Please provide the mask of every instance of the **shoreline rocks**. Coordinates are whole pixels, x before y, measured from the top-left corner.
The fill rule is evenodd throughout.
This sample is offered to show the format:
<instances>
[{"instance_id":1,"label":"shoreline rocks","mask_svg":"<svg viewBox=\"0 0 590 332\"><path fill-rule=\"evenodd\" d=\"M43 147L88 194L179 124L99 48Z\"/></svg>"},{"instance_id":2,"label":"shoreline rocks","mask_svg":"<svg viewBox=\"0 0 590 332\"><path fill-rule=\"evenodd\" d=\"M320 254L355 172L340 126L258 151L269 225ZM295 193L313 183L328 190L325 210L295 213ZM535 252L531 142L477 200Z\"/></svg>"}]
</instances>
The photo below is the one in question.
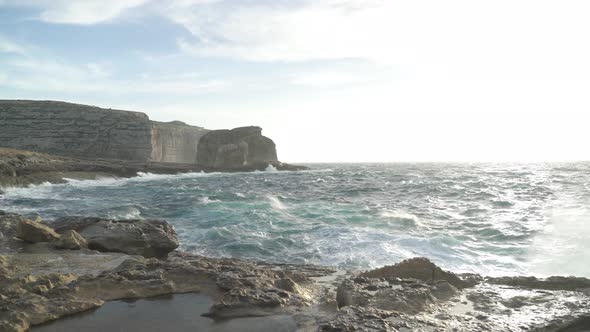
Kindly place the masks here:
<instances>
[{"instance_id":1,"label":"shoreline rocks","mask_svg":"<svg viewBox=\"0 0 590 332\"><path fill-rule=\"evenodd\" d=\"M173 227L166 222L161 220L115 220L99 218L85 217L72 217L63 217L50 223L57 233L63 234L70 232L69 234L77 234L87 241L87 248L105 252L119 252L134 255L140 255L146 257L165 257L172 251L178 247L177 235Z\"/></svg>"},{"instance_id":2,"label":"shoreline rocks","mask_svg":"<svg viewBox=\"0 0 590 332\"><path fill-rule=\"evenodd\" d=\"M17 225L27 218L0 210L0 331L25 331L32 326L98 307L111 300L140 298L177 293L194 292L210 296L214 302L206 316L215 319L284 315L292 317L301 331L543 331L583 331L590 323L590 296L584 287L590 282L587 278L555 277L544 279L528 277L484 278L444 271L425 258L414 258L391 266L364 272L340 271L320 266L264 263L230 258L208 258L174 250L159 259L116 252L99 252L91 248L88 234L110 237L115 230L132 239L131 244L150 246L143 238L138 243L134 234L144 234L146 239L158 238L157 243L169 243L175 235L166 223L116 221L98 218L70 217L46 223L62 235L58 242L30 243L15 239ZM74 250L58 250L55 245L66 240L81 248ZM82 236L88 238L89 250L80 243Z\"/></svg>"},{"instance_id":3,"label":"shoreline rocks","mask_svg":"<svg viewBox=\"0 0 590 332\"><path fill-rule=\"evenodd\" d=\"M60 249L79 250L84 248L88 248L88 244L87 240L74 230L69 230L62 234L59 241L55 245L56 248Z\"/></svg>"},{"instance_id":4,"label":"shoreline rocks","mask_svg":"<svg viewBox=\"0 0 590 332\"><path fill-rule=\"evenodd\" d=\"M65 183L64 178L83 179L95 179L101 177L122 177L127 178L137 176L138 172L160 174L177 174L191 172L235 172L265 170L269 164L248 165L240 168L219 169L191 164L152 162L141 162L98 159L78 159L67 157L56 156L28 151L3 148L0 148L0 187L18 187L48 182L53 183ZM277 170L299 171L309 169L306 167L277 162L272 163Z\"/></svg>"},{"instance_id":5,"label":"shoreline rocks","mask_svg":"<svg viewBox=\"0 0 590 332\"><path fill-rule=\"evenodd\" d=\"M26 220L20 220L17 225L16 230L16 237L26 242L32 243L45 242L52 242L60 240L60 235L56 233L53 229L45 225L38 221L33 221L28 219Z\"/></svg>"}]
</instances>

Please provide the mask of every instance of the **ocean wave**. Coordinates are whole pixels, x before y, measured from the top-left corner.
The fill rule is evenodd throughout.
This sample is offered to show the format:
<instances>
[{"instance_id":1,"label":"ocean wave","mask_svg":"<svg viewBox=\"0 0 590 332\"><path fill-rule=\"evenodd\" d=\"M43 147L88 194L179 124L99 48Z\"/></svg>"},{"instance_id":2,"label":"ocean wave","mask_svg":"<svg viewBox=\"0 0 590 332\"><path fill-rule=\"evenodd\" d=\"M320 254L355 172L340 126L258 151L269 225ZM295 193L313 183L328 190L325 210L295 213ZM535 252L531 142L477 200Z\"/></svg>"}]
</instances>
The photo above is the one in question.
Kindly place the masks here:
<instances>
[{"instance_id":1,"label":"ocean wave","mask_svg":"<svg viewBox=\"0 0 590 332\"><path fill-rule=\"evenodd\" d=\"M143 219L141 212L138 208L134 207L127 206L121 208L119 212L117 208L115 208L111 211L107 213L108 218L120 220L128 220Z\"/></svg>"},{"instance_id":2,"label":"ocean wave","mask_svg":"<svg viewBox=\"0 0 590 332\"><path fill-rule=\"evenodd\" d=\"M68 185L74 187L82 188L87 187L101 187L120 186L125 184L129 180L125 178L109 177L100 177L95 179L86 179L84 180L68 178L63 178L67 183L61 185Z\"/></svg>"},{"instance_id":3,"label":"ocean wave","mask_svg":"<svg viewBox=\"0 0 590 332\"><path fill-rule=\"evenodd\" d=\"M200 203L204 204L217 203L222 201L215 199L213 199L209 198L211 197L206 196L204 197L200 197L199 200Z\"/></svg>"},{"instance_id":4,"label":"ocean wave","mask_svg":"<svg viewBox=\"0 0 590 332\"><path fill-rule=\"evenodd\" d=\"M276 210L285 210L289 208L284 203L280 201L278 197L273 195L268 194L267 196L266 194L266 198L270 203L271 207Z\"/></svg>"},{"instance_id":5,"label":"ocean wave","mask_svg":"<svg viewBox=\"0 0 590 332\"><path fill-rule=\"evenodd\" d=\"M0 199L0 209L32 215L38 213L46 220L70 214L103 216L119 219L164 218L176 227L182 249L213 256L246 256L253 259L290 263L301 262L339 266L354 269L364 269L390 264L411 256L428 256L444 267L488 274L498 271L524 271L534 263L540 268L532 272L558 274L563 271L590 276L588 268L579 263L588 259L584 245L588 233L583 223L588 220L590 173L581 171L568 177L577 180L567 184L559 183L550 169L532 170L534 181L496 165L492 174L484 165L365 165L316 165L311 171L269 173L190 173L170 175L143 173L134 178L102 178L91 180L68 179L62 184L44 184L22 188L6 188Z\"/></svg>"},{"instance_id":6,"label":"ocean wave","mask_svg":"<svg viewBox=\"0 0 590 332\"><path fill-rule=\"evenodd\" d=\"M264 171L267 172L278 172L278 171L272 164L268 164L268 165L265 169Z\"/></svg>"}]
</instances>

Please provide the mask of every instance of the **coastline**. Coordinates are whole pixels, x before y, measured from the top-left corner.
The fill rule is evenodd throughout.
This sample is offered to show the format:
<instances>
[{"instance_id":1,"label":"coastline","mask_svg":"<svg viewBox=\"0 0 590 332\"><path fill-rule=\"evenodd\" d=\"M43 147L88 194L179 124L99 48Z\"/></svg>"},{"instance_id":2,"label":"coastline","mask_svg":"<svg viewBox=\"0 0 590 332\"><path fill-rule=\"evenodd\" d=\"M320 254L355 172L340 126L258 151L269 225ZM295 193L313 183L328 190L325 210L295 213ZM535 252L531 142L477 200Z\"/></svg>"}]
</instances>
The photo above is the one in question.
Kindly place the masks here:
<instances>
[{"instance_id":1,"label":"coastline","mask_svg":"<svg viewBox=\"0 0 590 332\"><path fill-rule=\"evenodd\" d=\"M204 316L217 323L250 317L287 317L294 322L297 331L376 331L419 330L445 331L451 329L470 331L518 331L522 330L545 331L580 331L590 323L590 280L585 278L559 277L540 279L533 277L488 278L472 274L457 274L442 270L425 258L414 258L395 265L369 271L345 271L323 266L266 263L229 258L211 258L195 255L166 247L167 257L151 258L131 253L163 244L162 236L174 243L176 235L166 222L104 220L99 218L74 217L44 222L40 220L29 221L21 215L0 212L0 231L0 331L25 331L32 327L97 308L110 301L150 298L177 293L196 293L209 297L212 302ZM59 249L55 241L26 242L16 237L26 237L18 228L21 223L35 224L45 230L54 228L64 238L69 230L76 229L88 239L88 249L82 246L76 250ZM131 230L155 224L160 238L151 234L144 243L125 242L132 232L126 233L118 230ZM117 229L118 243L128 243L115 248L105 245L92 245L92 241L110 240L109 227ZM95 222L109 223L108 227L86 230Z\"/></svg>"},{"instance_id":2,"label":"coastline","mask_svg":"<svg viewBox=\"0 0 590 332\"><path fill-rule=\"evenodd\" d=\"M270 165L280 171L286 170L291 171L304 170L308 167L277 162L257 164L236 168L220 168L206 167L195 164L152 162L143 162L105 159L82 159L7 148L0 148L0 188L13 187L20 187L40 184L45 182L54 183L65 183L64 178L69 178L82 180L110 176L126 178L137 176L139 172L158 174L176 174L192 172L240 172L263 171Z\"/></svg>"}]
</instances>

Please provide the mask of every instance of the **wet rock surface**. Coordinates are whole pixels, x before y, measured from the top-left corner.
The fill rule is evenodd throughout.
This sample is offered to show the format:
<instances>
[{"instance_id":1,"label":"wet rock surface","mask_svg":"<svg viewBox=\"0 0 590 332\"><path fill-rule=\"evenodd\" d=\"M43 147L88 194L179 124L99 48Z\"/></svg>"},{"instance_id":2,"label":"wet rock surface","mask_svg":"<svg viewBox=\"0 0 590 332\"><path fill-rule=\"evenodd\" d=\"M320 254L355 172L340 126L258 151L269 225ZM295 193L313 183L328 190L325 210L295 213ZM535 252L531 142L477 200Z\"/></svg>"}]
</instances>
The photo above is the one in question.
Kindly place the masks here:
<instances>
[{"instance_id":1,"label":"wet rock surface","mask_svg":"<svg viewBox=\"0 0 590 332\"><path fill-rule=\"evenodd\" d=\"M483 278L473 275L461 275L442 270L425 258L413 259L393 266L361 273L342 271L320 266L261 263L236 259L209 258L172 250L166 258L158 259L117 252L101 252L81 246L75 250L57 249L54 242L28 243L14 238L17 225L25 217L0 211L1 252L0 257L0 331L24 331L35 325L99 307L106 301L143 298L168 294L194 292L210 296L213 302L205 316L216 321L224 321L249 317L292 317L299 331L586 331L590 329L590 299L586 287L589 279L581 278L555 277L545 279L513 277L509 278ZM62 238L79 239L73 232L95 226L105 220L94 218L78 218L54 223ZM93 233L110 232L108 228L94 228Z\"/></svg>"}]
</instances>

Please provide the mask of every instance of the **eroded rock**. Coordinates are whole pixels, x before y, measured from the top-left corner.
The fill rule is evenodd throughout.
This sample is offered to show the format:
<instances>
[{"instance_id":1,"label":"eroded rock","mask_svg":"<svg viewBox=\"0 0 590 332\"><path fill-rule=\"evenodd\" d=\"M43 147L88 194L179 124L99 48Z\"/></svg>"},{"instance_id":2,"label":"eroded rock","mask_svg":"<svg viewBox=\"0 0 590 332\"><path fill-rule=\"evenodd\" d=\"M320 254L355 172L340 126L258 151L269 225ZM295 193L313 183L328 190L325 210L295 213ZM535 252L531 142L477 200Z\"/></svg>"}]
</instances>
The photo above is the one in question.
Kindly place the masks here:
<instances>
[{"instance_id":1,"label":"eroded rock","mask_svg":"<svg viewBox=\"0 0 590 332\"><path fill-rule=\"evenodd\" d=\"M202 166L220 169L238 169L261 166L265 167L270 163L278 163L276 148L274 142L268 137L262 136L260 127L250 126L252 127L245 127L235 128L231 130L217 130L211 131L200 138L197 150L197 163Z\"/></svg>"},{"instance_id":2,"label":"eroded rock","mask_svg":"<svg viewBox=\"0 0 590 332\"><path fill-rule=\"evenodd\" d=\"M392 266L387 266L373 270L361 273L360 276L370 278L411 278L423 281L432 281L445 280L457 288L465 288L473 285L473 283L460 279L455 273L444 271L426 258L422 257L418 257L405 260Z\"/></svg>"},{"instance_id":3,"label":"eroded rock","mask_svg":"<svg viewBox=\"0 0 590 332\"><path fill-rule=\"evenodd\" d=\"M73 230L80 234L88 242L88 248L101 251L112 252L120 252L132 255L140 255L146 257L164 257L170 252L178 247L178 242L176 233L173 227L166 222L161 220L115 220L99 218L71 217L65 217L54 221L51 224L58 233L64 233L70 230Z\"/></svg>"}]
</instances>

